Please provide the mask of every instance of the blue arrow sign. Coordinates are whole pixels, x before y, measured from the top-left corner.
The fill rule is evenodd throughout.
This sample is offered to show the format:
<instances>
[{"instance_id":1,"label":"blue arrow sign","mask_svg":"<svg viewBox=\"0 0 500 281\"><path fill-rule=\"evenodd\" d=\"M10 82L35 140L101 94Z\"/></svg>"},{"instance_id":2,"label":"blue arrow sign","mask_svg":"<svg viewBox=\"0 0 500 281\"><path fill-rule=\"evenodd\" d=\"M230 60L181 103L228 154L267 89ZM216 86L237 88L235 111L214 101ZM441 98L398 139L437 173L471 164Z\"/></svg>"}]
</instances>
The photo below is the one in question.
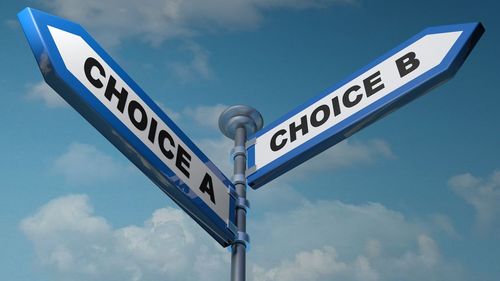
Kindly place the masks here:
<instances>
[{"instance_id":1,"label":"blue arrow sign","mask_svg":"<svg viewBox=\"0 0 500 281\"><path fill-rule=\"evenodd\" d=\"M480 22L428 28L329 89L324 93L301 105L249 138L247 149L249 159L247 176L249 185L254 188L259 187L341 141L391 112L422 95L435 86L452 77L458 70L484 31Z\"/></svg>"},{"instance_id":2,"label":"blue arrow sign","mask_svg":"<svg viewBox=\"0 0 500 281\"><path fill-rule=\"evenodd\" d=\"M223 174L146 94L80 25L34 9L26 8L17 15L46 82L139 168L145 174L224 247L233 243L236 231L234 226L235 200L233 185Z\"/></svg>"}]
</instances>

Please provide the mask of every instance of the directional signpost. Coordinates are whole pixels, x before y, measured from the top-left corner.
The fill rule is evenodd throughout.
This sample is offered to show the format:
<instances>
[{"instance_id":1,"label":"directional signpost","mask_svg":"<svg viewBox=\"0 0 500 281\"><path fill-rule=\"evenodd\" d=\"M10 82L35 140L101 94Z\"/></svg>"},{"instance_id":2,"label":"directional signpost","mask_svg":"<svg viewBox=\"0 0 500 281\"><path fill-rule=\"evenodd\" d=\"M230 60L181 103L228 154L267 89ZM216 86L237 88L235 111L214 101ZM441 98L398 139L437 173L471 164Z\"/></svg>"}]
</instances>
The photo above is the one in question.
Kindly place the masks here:
<instances>
[{"instance_id":1,"label":"directional signpost","mask_svg":"<svg viewBox=\"0 0 500 281\"><path fill-rule=\"evenodd\" d=\"M453 76L458 70L484 31L481 23L475 23L428 28L325 92L293 110L262 130L263 120L257 111L247 106L236 106L229 108L219 117L220 130L235 143L232 153L235 163L234 168L233 185L222 173L92 38L80 25L37 10L25 8L18 16L46 82L98 130L224 247L232 244L231 280L245 281L246 268L245 255L249 237L246 231L246 212L250 205L246 197L246 184L258 188L414 99Z\"/></svg>"},{"instance_id":2,"label":"directional signpost","mask_svg":"<svg viewBox=\"0 0 500 281\"><path fill-rule=\"evenodd\" d=\"M485 30L480 23L471 23L430 28L425 30L376 60L325 92L293 110L254 135L247 143L248 161L248 184L255 189L259 187L339 142L398 108L413 100L454 75Z\"/></svg>"},{"instance_id":3,"label":"directional signpost","mask_svg":"<svg viewBox=\"0 0 500 281\"><path fill-rule=\"evenodd\" d=\"M37 10L25 8L18 16L24 31L46 82L153 181L212 236L217 241L224 247L233 244L236 235L235 220L235 193L233 185L197 147L92 38L80 25Z\"/></svg>"}]
</instances>

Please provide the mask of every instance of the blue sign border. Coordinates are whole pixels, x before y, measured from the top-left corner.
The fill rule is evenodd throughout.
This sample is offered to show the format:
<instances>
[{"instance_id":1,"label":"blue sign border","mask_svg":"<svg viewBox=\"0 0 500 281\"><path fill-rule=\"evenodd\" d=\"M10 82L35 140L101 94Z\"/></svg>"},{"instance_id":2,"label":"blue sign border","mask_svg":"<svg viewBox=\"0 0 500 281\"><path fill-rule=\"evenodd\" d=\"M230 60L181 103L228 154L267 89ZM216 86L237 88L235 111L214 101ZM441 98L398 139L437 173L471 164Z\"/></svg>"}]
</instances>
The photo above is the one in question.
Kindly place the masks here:
<instances>
[{"instance_id":1,"label":"blue sign border","mask_svg":"<svg viewBox=\"0 0 500 281\"><path fill-rule=\"evenodd\" d=\"M127 74L99 45L80 25L35 9L26 8L17 15L46 82L128 158L162 190L196 221L219 243L224 247L231 245L235 238L235 195L234 187L231 182L200 150ZM64 30L82 37L106 62L120 77L158 116L208 167L227 187L230 199L229 222L225 222L184 183L136 136L72 74L67 69L64 63L48 29L48 25Z\"/></svg>"},{"instance_id":2,"label":"blue sign border","mask_svg":"<svg viewBox=\"0 0 500 281\"><path fill-rule=\"evenodd\" d=\"M252 188L256 189L343 140L358 131L422 95L436 85L449 79L454 76L484 32L484 28L481 23L471 23L432 27L424 30L351 75L305 103L299 106L248 138L250 142L269 131L316 102L364 73L425 36L432 34L459 31L463 32L440 64L413 80L358 112L284 155L276 159L265 166L248 175L248 183ZM249 169L255 166L255 144L250 144L247 149L249 159L248 164Z\"/></svg>"}]
</instances>

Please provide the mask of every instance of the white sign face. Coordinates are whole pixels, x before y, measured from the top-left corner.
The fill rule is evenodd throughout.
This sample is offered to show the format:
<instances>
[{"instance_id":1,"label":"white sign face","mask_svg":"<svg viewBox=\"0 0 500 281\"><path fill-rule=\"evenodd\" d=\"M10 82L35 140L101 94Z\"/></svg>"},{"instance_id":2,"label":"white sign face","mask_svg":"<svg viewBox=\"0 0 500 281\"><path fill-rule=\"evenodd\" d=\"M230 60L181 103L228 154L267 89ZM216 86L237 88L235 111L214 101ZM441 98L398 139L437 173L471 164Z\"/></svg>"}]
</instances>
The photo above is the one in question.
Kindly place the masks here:
<instances>
[{"instance_id":1,"label":"white sign face","mask_svg":"<svg viewBox=\"0 0 500 281\"><path fill-rule=\"evenodd\" d=\"M331 90L300 106L257 133L247 144L247 150L249 157L248 182L251 187L257 188L353 134L376 120L411 101L452 76L458 69L482 34L484 29L480 23L465 24L436 27L427 29L354 74L349 78L334 86Z\"/></svg>"},{"instance_id":2,"label":"white sign face","mask_svg":"<svg viewBox=\"0 0 500 281\"><path fill-rule=\"evenodd\" d=\"M259 169L315 137L326 130L380 99L441 63L444 58L462 32L451 32L447 33L428 35L419 40L366 72L362 75L327 95L310 106L291 117L280 125L255 139L255 169ZM400 73L397 61L400 60L400 65L407 68L408 72Z\"/></svg>"},{"instance_id":3,"label":"white sign face","mask_svg":"<svg viewBox=\"0 0 500 281\"><path fill-rule=\"evenodd\" d=\"M67 69L71 73L136 136L171 170L176 174L180 181L184 183L225 222L229 222L229 197L228 188L186 144L162 120L120 77L86 42L82 37L51 26L47 26Z\"/></svg>"}]
</instances>

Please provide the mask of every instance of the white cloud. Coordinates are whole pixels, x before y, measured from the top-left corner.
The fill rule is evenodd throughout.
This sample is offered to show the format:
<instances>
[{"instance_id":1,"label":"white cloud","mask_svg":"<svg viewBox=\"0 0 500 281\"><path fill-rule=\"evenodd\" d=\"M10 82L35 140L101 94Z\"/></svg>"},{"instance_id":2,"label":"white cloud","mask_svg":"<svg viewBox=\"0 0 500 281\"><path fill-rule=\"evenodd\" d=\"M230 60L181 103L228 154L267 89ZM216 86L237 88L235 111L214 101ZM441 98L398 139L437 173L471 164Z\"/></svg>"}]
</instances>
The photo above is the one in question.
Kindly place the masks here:
<instances>
[{"instance_id":1,"label":"white cloud","mask_svg":"<svg viewBox=\"0 0 500 281\"><path fill-rule=\"evenodd\" d=\"M169 63L168 66L171 71L181 83L186 83L197 79L198 78L207 79L211 79L213 76L213 71L210 66L209 61L209 52L205 49L199 45L193 42L189 42L184 45L182 49L190 53L191 61L187 63L178 61Z\"/></svg>"},{"instance_id":2,"label":"white cloud","mask_svg":"<svg viewBox=\"0 0 500 281\"><path fill-rule=\"evenodd\" d=\"M307 280L311 281L328 280L349 280L372 281L379 280L378 273L371 267L370 262L366 257L360 256L351 262L340 261L334 247L325 246L321 249L316 249L309 251L304 251L296 254L293 261L285 260L278 266L268 270L265 270L259 266L253 266L253 280L266 281L296 281Z\"/></svg>"},{"instance_id":3,"label":"white cloud","mask_svg":"<svg viewBox=\"0 0 500 281\"><path fill-rule=\"evenodd\" d=\"M460 238L460 236L456 230L450 218L447 216L443 214L435 214L431 216L431 221L435 227L439 230L443 232L447 235L452 238Z\"/></svg>"},{"instance_id":4,"label":"white cloud","mask_svg":"<svg viewBox=\"0 0 500 281\"><path fill-rule=\"evenodd\" d=\"M155 103L159 106L161 110L163 110L166 115L173 121L176 122L180 121L182 117L180 113L168 107L163 103L158 101L155 101Z\"/></svg>"},{"instance_id":5,"label":"white cloud","mask_svg":"<svg viewBox=\"0 0 500 281\"><path fill-rule=\"evenodd\" d=\"M381 280L431 280L466 280L466 277L461 267L451 262L444 261L442 257L436 242L430 237L426 235L420 235L416 238L417 248L413 251L408 251L404 254L398 257L383 257L376 259L372 259L373 265L379 272L380 276L384 276Z\"/></svg>"},{"instance_id":6,"label":"white cloud","mask_svg":"<svg viewBox=\"0 0 500 281\"><path fill-rule=\"evenodd\" d=\"M327 245L334 247L339 255L346 258L355 258L359 253L363 253L366 249L366 243L376 239L380 245L379 251L387 255L394 255L405 251L413 242L417 236L425 232L420 225L407 221L402 214L388 209L380 204L374 203L359 205L346 204L338 201L321 201L313 203L303 200L303 204L296 204L290 211L275 213L270 211L262 221L249 225L253 240L252 249L256 256L263 257L260 262L267 264L275 264L281 260L283 256L291 257L297 253L309 249L319 249ZM272 241L274 249L281 249L277 252L267 250L269 246L261 241ZM279 198L276 202L280 202Z\"/></svg>"},{"instance_id":7,"label":"white cloud","mask_svg":"<svg viewBox=\"0 0 500 281\"><path fill-rule=\"evenodd\" d=\"M209 127L211 129L219 131L218 120L220 115L228 106L221 104L206 106L202 105L194 107L186 107L183 111L183 115L190 118L200 125L205 127Z\"/></svg>"},{"instance_id":8,"label":"white cloud","mask_svg":"<svg viewBox=\"0 0 500 281\"><path fill-rule=\"evenodd\" d=\"M477 225L481 231L487 232L493 230L496 234L500 228L500 171L495 171L487 180L475 177L469 173L460 174L450 178L448 183L454 192L472 206L473 206L476 212L477 221Z\"/></svg>"},{"instance_id":9,"label":"white cloud","mask_svg":"<svg viewBox=\"0 0 500 281\"><path fill-rule=\"evenodd\" d=\"M209 30L237 30L254 28L260 25L266 12L275 9L305 9L326 7L332 4L353 4L358 2L354 0L216 0L211 1L197 0L156 0L136 1L130 0L124 1L120 0L104 1L92 0L88 1L70 0L59 0L53 1L43 0L44 4L58 15L69 18L82 24L87 28L102 42L108 45L115 45L128 38L138 37L147 42L156 45L170 38L187 37L192 37L201 32Z\"/></svg>"},{"instance_id":10,"label":"white cloud","mask_svg":"<svg viewBox=\"0 0 500 281\"><path fill-rule=\"evenodd\" d=\"M233 171L232 161L230 156L230 152L234 144L233 140L225 137L220 137L215 139L204 138L206 139L197 140L196 142L199 147L216 166L226 175L232 175Z\"/></svg>"},{"instance_id":11,"label":"white cloud","mask_svg":"<svg viewBox=\"0 0 500 281\"><path fill-rule=\"evenodd\" d=\"M70 195L50 201L35 214L21 221L21 229L32 242L35 248L38 262L51 272L56 280L128 280L132 281L147 280L220 280L224 278L228 264L228 254L211 240L191 219L180 210L169 208L156 210L143 226L129 226L121 228L114 228L103 218L95 215L87 197L83 195Z\"/></svg>"},{"instance_id":12,"label":"white cloud","mask_svg":"<svg viewBox=\"0 0 500 281\"><path fill-rule=\"evenodd\" d=\"M333 277L339 273L344 271L349 267L346 263L338 261L335 249L327 246L322 249L317 249L310 251L301 252L295 255L295 257L293 261L286 260L276 267L266 271L257 265L253 268L255 280L267 281L278 280L286 281L299 280L311 280L309 281L321 280L329 277Z\"/></svg>"},{"instance_id":13,"label":"white cloud","mask_svg":"<svg viewBox=\"0 0 500 281\"><path fill-rule=\"evenodd\" d=\"M135 171L136 169L130 165L126 165L118 162L111 157L98 150L97 148L91 145L75 142L73 142L63 154L56 158L52 166L52 170L56 173L61 174L70 184L93 184L113 179L120 179L124 173L129 173Z\"/></svg>"},{"instance_id":14,"label":"white cloud","mask_svg":"<svg viewBox=\"0 0 500 281\"><path fill-rule=\"evenodd\" d=\"M377 139L372 139L367 141L363 141L347 139L339 143L316 156L312 159L303 163L285 176L285 180L292 180L305 177L315 173L320 173L326 171L330 171L341 168L349 167L360 164L370 164L379 159L393 159L395 156L388 143L383 140Z\"/></svg>"},{"instance_id":15,"label":"white cloud","mask_svg":"<svg viewBox=\"0 0 500 281\"><path fill-rule=\"evenodd\" d=\"M298 206L302 206L308 203L306 198L289 184L281 181L274 181L254 192L248 192L247 195L251 205L250 211L253 216L254 212L262 213L262 211L271 210L273 214L286 213L296 210ZM263 215L269 216L268 212Z\"/></svg>"},{"instance_id":16,"label":"white cloud","mask_svg":"<svg viewBox=\"0 0 500 281\"><path fill-rule=\"evenodd\" d=\"M203 128L207 128L213 131L219 131L218 124L218 119L220 115L228 106L222 104L208 105L187 106L182 109L178 110L174 110L166 105L160 101L155 101L158 106L174 121L179 123L185 126L194 126Z\"/></svg>"},{"instance_id":17,"label":"white cloud","mask_svg":"<svg viewBox=\"0 0 500 281\"><path fill-rule=\"evenodd\" d=\"M252 268L253 280L279 281L312 280L395 280L464 280L465 276L461 267L446 260L440 252L436 242L419 223L409 221L400 213L390 210L379 204L352 205L334 201L324 201L312 204L306 203L292 211L276 214L272 213L262 220L254 223L250 231L252 235Z\"/></svg>"},{"instance_id":18,"label":"white cloud","mask_svg":"<svg viewBox=\"0 0 500 281\"><path fill-rule=\"evenodd\" d=\"M252 247L248 257L248 268L249 280L257 281L334 280L359 280L363 281L386 280L463 280L460 268L452 265L443 258L435 241L418 225L406 219L399 213L390 210L379 204L352 205L334 201L314 202L303 203L290 212L272 213L251 223ZM34 245L38 262L50 273L54 280L135 280L229 280L229 253L217 244L181 210L170 208L157 209L141 226L133 225L114 229L109 222L95 214L86 195L70 195L52 200L43 206L34 214L21 222L21 229Z\"/></svg>"},{"instance_id":19,"label":"white cloud","mask_svg":"<svg viewBox=\"0 0 500 281\"><path fill-rule=\"evenodd\" d=\"M69 107L65 100L59 95L49 86L43 81L37 83L28 87L28 93L24 96L29 100L42 101L47 107L52 108L60 108Z\"/></svg>"}]
</instances>

